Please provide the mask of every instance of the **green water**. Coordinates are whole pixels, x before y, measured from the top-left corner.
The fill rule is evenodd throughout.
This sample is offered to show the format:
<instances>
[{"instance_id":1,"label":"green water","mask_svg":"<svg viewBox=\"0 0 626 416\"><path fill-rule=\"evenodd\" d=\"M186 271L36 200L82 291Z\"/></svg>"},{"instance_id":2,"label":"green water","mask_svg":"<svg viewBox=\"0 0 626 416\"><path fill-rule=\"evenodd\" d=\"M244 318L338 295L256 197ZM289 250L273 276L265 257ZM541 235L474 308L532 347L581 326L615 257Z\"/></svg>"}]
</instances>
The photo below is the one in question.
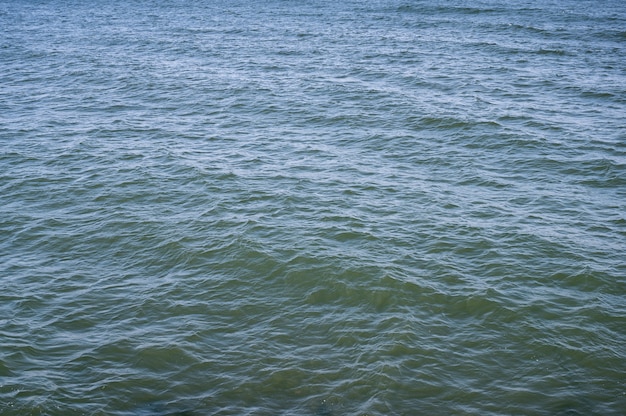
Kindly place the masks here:
<instances>
[{"instance_id":1,"label":"green water","mask_svg":"<svg viewBox=\"0 0 626 416\"><path fill-rule=\"evenodd\" d=\"M626 9L617 1L438 2L295 2L103 1L96 5L54 0L0 3L0 415L621 415L626 407L626 261L626 73L624 69Z\"/></svg>"}]
</instances>

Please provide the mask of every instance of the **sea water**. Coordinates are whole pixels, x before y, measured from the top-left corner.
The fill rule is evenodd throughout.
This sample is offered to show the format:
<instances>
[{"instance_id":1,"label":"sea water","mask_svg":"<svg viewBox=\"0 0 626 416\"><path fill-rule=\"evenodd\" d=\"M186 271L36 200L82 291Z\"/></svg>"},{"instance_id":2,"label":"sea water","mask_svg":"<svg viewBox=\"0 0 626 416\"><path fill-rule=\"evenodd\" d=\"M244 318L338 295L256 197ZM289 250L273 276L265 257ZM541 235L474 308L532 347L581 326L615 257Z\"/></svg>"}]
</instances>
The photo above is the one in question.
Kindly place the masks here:
<instances>
[{"instance_id":1,"label":"sea water","mask_svg":"<svg viewBox=\"0 0 626 416\"><path fill-rule=\"evenodd\" d=\"M623 415L626 410L626 9L622 0L473 0L260 1L140 0L135 1L7 0L0 3L0 415L483 415Z\"/></svg>"}]
</instances>

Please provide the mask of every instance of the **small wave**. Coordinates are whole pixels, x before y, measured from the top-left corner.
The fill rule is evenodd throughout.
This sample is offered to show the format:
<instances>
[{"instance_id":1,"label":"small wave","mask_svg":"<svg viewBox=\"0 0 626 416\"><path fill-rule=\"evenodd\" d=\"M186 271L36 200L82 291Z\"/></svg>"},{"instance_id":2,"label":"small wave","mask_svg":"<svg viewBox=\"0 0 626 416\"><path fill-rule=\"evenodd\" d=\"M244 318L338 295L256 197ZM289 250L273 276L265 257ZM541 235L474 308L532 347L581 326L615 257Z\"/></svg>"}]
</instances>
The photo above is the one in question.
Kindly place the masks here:
<instances>
[{"instance_id":1,"label":"small wave","mask_svg":"<svg viewBox=\"0 0 626 416\"><path fill-rule=\"evenodd\" d=\"M548 49L542 48L535 51L534 52L535 54L542 55L554 55L559 56L572 55L570 54L572 53L562 49Z\"/></svg>"}]
</instances>

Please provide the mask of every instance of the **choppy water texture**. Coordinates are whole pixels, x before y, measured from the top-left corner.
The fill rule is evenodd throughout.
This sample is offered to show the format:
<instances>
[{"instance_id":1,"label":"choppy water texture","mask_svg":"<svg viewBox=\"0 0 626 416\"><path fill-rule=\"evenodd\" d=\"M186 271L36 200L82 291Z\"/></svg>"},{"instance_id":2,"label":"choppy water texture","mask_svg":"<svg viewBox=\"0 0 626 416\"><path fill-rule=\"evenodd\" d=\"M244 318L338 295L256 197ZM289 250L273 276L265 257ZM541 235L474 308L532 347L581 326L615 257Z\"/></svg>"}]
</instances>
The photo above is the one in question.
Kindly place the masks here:
<instances>
[{"instance_id":1,"label":"choppy water texture","mask_svg":"<svg viewBox=\"0 0 626 416\"><path fill-rule=\"evenodd\" d=\"M0 415L619 415L626 410L626 9L622 1L260 1L7 1L0 3Z\"/></svg>"}]
</instances>

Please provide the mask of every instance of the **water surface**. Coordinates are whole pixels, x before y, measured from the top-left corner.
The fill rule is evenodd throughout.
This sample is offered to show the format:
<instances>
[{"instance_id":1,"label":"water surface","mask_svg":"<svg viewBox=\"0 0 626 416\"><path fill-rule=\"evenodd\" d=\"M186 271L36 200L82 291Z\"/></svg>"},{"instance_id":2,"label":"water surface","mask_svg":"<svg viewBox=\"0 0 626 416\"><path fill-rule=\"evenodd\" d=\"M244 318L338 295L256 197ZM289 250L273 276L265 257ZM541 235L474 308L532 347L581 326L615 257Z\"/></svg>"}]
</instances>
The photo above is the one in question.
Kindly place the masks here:
<instances>
[{"instance_id":1,"label":"water surface","mask_svg":"<svg viewBox=\"0 0 626 416\"><path fill-rule=\"evenodd\" d=\"M0 12L0 415L619 415L626 409L626 132L626 9L621 1L343 1L100 1L3 1Z\"/></svg>"}]
</instances>

